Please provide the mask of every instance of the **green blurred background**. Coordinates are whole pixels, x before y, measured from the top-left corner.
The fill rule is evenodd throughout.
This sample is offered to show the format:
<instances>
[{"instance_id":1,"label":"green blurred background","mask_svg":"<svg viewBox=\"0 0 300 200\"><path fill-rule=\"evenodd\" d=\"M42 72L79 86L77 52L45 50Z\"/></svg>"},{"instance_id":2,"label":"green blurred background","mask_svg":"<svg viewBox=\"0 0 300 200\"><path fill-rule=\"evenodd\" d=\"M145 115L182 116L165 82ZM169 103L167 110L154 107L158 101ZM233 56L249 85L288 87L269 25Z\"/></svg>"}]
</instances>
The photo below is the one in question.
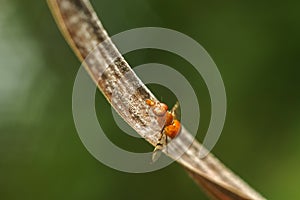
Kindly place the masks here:
<instances>
[{"instance_id":1,"label":"green blurred background","mask_svg":"<svg viewBox=\"0 0 300 200\"><path fill-rule=\"evenodd\" d=\"M105 27L111 35L133 28L149 26L156 26L174 29L190 36L203 45L213 58L220 70L226 87L228 102L227 120L221 137L213 151L222 161L246 180L251 185L270 199L300 199L300 134L300 70L299 66L300 26L300 1L202 1L140 0L136 1L116 0L94 0L92 2ZM94 159L87 151L81 142L74 127L71 105L72 89L75 76L80 64L62 37L50 13L45 1L1 0L0 15L0 179L0 199L169 199L208 199L202 192L176 163L158 171L144 174L130 174L113 170ZM197 138L201 140L205 134L210 119L210 106L209 95L201 77L195 74L191 66L183 60L172 54L155 50L141 50L125 55L132 66L150 62L158 62L174 67L188 78L198 94L201 111L201 124ZM152 147L143 141L129 137L116 127L111 117L110 107L99 91L96 96L96 105L100 123L109 130L108 137L124 149L143 151L151 151ZM171 106L176 101L172 93L165 88L155 85L150 85L153 92Z\"/></svg>"}]
</instances>

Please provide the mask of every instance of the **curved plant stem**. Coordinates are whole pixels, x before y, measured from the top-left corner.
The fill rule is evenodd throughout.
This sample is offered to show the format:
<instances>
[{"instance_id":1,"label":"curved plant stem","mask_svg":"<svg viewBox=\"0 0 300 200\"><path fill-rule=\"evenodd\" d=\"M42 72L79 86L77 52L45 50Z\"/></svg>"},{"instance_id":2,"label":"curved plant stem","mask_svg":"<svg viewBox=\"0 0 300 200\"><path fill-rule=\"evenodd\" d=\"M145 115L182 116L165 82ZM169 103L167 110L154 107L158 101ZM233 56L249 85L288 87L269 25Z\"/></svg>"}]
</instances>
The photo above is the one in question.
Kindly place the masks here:
<instances>
[{"instance_id":1,"label":"curved plant stem","mask_svg":"<svg viewBox=\"0 0 300 200\"><path fill-rule=\"evenodd\" d=\"M65 38L78 57L84 64L86 70L106 98L125 121L139 134L154 146L157 144L161 134L161 130L158 126L151 124L149 116L149 106L146 105L145 100L150 99L158 101L150 91L135 74L123 57L112 42L106 32L88 0L48 0L48 3L59 27ZM264 198L241 179L222 164L216 157L209 153L205 158L199 158L200 152L204 147L197 141L192 136L183 126L181 132L168 146L168 152L165 152L168 156L174 159L186 169L190 175L201 188L211 197L215 199L229 200L236 199L252 199L263 200ZM119 95L112 97L112 90L116 91ZM93 50L97 56L87 56ZM134 94L130 98L127 94ZM97 46L100 42L103 45Z\"/></svg>"}]
</instances>

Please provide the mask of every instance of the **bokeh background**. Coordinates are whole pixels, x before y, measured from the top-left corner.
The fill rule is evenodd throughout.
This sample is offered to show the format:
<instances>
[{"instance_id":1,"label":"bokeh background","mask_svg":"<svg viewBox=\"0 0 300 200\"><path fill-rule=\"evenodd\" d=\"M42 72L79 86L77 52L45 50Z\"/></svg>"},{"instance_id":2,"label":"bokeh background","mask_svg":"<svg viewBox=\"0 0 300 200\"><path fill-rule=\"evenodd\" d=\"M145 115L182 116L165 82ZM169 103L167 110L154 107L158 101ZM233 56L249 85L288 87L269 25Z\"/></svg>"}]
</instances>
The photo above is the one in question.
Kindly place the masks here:
<instances>
[{"instance_id":1,"label":"bokeh background","mask_svg":"<svg viewBox=\"0 0 300 200\"><path fill-rule=\"evenodd\" d=\"M226 87L228 102L227 120L221 137L213 151L222 161L241 176L269 199L300 199L300 133L300 63L299 59L300 41L300 1L293 0L281 1L207 1L141 0L137 1L119 0L94 0L92 2L105 27L111 35L136 27L154 26L170 28L188 35L197 40L210 53L220 70ZM176 162L160 171L143 174L130 174L113 170L94 159L87 151L79 139L73 122L71 105L72 89L75 76L80 64L62 37L53 20L45 1L1 0L0 15L0 199L96 199L208 199ZM209 95L201 77L195 74L191 66L185 61L170 53L154 50L141 50L125 55L132 66L150 62L158 62L172 66L186 76L198 94L201 112L201 124L197 137L200 141L205 134L210 118L210 106ZM112 119L110 107L99 91L95 98L100 124L107 128L107 136L120 147L134 151L151 151L152 147L140 139L133 138L120 131ZM153 92L171 106L176 100L172 92L162 86L149 85Z\"/></svg>"}]
</instances>

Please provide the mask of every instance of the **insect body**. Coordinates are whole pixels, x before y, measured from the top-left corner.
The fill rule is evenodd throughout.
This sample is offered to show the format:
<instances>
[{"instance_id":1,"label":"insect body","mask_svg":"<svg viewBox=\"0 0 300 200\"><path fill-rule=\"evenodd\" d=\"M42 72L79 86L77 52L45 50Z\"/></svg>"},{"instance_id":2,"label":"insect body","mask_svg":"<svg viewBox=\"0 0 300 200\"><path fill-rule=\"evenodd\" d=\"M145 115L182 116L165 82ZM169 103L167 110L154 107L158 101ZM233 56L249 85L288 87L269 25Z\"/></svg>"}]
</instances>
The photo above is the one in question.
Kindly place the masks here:
<instances>
[{"instance_id":1,"label":"insect body","mask_svg":"<svg viewBox=\"0 0 300 200\"><path fill-rule=\"evenodd\" d=\"M167 145L167 138L169 137L172 139L176 137L180 132L181 128L181 123L176 118L175 112L178 108L178 102L177 102L170 112L168 109L168 107L166 104L158 102L154 102L153 100L147 99L146 104L150 106L153 110L153 112L156 116L160 117L164 117L164 125L162 130L161 133L162 134L158 144L156 145L152 159L154 161L158 159L156 157L158 150L162 150L163 146Z\"/></svg>"},{"instance_id":2,"label":"insect body","mask_svg":"<svg viewBox=\"0 0 300 200\"><path fill-rule=\"evenodd\" d=\"M158 102L159 103L156 103L153 101L149 99L146 100L147 105L151 106L153 109L154 114L158 116L164 116L165 114L165 123L163 128L162 133L166 134L167 136L173 139L174 138L179 134L181 126L180 122L176 119L175 113L175 109L179 108L178 107L177 103L171 111L168 111L168 107L166 104Z\"/></svg>"},{"instance_id":3,"label":"insect body","mask_svg":"<svg viewBox=\"0 0 300 200\"><path fill-rule=\"evenodd\" d=\"M176 120L173 120L172 124L165 127L164 129L164 133L168 136L173 139L174 138L178 135L181 127L181 125L179 121L175 119Z\"/></svg>"}]
</instances>

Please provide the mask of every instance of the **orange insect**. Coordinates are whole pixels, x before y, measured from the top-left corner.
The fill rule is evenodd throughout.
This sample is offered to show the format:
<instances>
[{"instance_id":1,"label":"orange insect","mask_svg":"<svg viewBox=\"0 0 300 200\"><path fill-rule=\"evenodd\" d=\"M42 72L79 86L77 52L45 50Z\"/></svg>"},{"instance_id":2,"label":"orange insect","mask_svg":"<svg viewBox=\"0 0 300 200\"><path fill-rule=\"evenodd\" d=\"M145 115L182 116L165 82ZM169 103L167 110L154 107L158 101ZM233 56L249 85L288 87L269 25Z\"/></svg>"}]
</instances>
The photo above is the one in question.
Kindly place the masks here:
<instances>
[{"instance_id":1,"label":"orange insect","mask_svg":"<svg viewBox=\"0 0 300 200\"><path fill-rule=\"evenodd\" d=\"M153 108L153 111L155 115L160 116L164 116L168 110L168 106L166 104L158 102L157 103L152 100L148 99L146 100L146 104Z\"/></svg>"},{"instance_id":2,"label":"orange insect","mask_svg":"<svg viewBox=\"0 0 300 200\"><path fill-rule=\"evenodd\" d=\"M153 111L154 114L160 117L165 116L165 120L163 129L161 130L162 135L158 144L156 145L152 159L153 161L157 160L156 155L156 154L158 150L162 150L163 146L167 144L167 137L169 137L172 139L176 137L180 132L181 128L181 123L176 119L175 110L179 108L178 102L177 102L170 112L168 109L168 107L166 104L158 102L154 102L153 100L147 99L145 103L151 107L152 107Z\"/></svg>"}]
</instances>

